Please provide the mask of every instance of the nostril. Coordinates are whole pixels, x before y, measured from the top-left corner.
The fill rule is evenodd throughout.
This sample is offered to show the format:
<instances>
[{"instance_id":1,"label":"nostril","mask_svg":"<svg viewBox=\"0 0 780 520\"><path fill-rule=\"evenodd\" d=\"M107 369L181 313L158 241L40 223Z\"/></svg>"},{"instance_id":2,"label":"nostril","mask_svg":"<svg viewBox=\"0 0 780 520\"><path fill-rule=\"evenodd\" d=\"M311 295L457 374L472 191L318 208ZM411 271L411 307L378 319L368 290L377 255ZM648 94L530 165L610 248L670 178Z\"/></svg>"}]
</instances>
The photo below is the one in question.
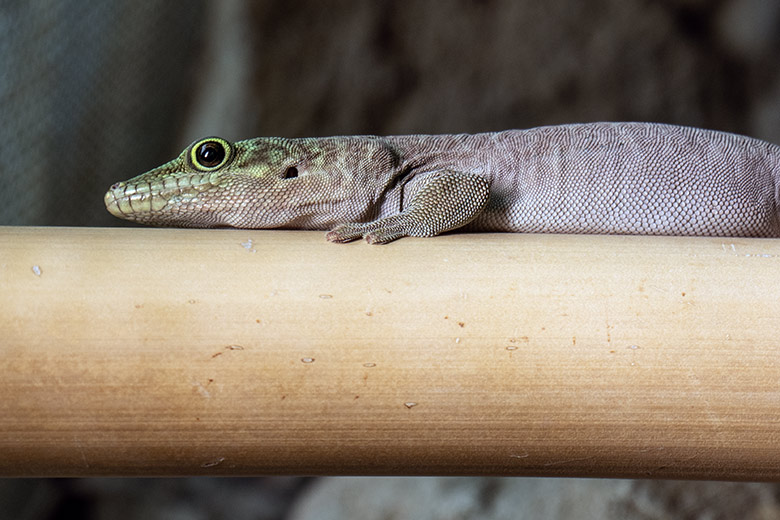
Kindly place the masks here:
<instances>
[{"instance_id":1,"label":"nostril","mask_svg":"<svg viewBox=\"0 0 780 520\"><path fill-rule=\"evenodd\" d=\"M124 185L124 183L122 182L118 182L112 185L111 185L110 189L113 190L119 189L123 187Z\"/></svg>"}]
</instances>

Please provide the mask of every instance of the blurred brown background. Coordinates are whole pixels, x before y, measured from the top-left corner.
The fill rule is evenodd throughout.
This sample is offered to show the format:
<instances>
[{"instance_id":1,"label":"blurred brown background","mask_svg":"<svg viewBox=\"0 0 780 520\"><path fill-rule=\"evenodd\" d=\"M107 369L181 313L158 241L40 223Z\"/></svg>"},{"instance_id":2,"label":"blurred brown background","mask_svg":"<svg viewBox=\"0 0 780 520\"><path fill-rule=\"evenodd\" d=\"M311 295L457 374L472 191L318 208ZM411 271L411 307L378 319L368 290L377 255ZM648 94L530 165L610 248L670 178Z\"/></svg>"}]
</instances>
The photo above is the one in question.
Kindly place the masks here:
<instances>
[{"instance_id":1,"label":"blurred brown background","mask_svg":"<svg viewBox=\"0 0 780 520\"><path fill-rule=\"evenodd\" d=\"M780 3L776 0L566 0L396 1L168 0L80 2L73 0L0 0L0 225L124 225L105 211L101 197L108 186L170 160L195 138L211 134L237 139L262 135L307 136L328 135L475 132L600 120L656 121L721 129L780 142ZM72 513L84 518L286 518L289 503L303 492L303 503L291 518L780 518L780 489L776 485L515 479L330 479L311 481L293 479L89 481L0 481L0 518L63 518Z\"/></svg>"},{"instance_id":2,"label":"blurred brown background","mask_svg":"<svg viewBox=\"0 0 780 520\"><path fill-rule=\"evenodd\" d=\"M728 130L780 142L780 2L773 0L593 0L584 3L569 0L395 1L168 0L81 2L74 0L0 0L0 139L0 225L119 225L103 208L102 196L108 186L170 160L194 139L211 134L237 139L264 135L305 136L369 133L376 134L474 132L562 123L607 120L658 121Z\"/></svg>"}]
</instances>

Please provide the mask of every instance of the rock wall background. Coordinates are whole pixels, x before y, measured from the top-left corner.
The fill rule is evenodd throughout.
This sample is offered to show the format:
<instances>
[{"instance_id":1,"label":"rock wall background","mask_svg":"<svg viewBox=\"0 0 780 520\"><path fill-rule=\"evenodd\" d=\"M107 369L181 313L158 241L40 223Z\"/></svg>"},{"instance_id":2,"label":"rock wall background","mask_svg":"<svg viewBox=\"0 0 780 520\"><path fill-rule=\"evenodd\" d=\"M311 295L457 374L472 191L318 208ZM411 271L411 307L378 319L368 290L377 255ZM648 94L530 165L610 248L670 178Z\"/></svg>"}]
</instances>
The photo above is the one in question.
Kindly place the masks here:
<instances>
[{"instance_id":1,"label":"rock wall background","mask_svg":"<svg viewBox=\"0 0 780 520\"><path fill-rule=\"evenodd\" d=\"M780 2L760 0L592 0L584 3L565 0L396 1L234 0L112 0L96 4L67 0L32 0L28 2L0 2L0 141L4 145L0 168L0 225L122 225L105 211L101 197L109 185L166 162L196 138L215 133L233 139L267 135L302 136L367 133L378 134L472 132L600 120L658 121L727 130L780 142Z\"/></svg>"}]
</instances>

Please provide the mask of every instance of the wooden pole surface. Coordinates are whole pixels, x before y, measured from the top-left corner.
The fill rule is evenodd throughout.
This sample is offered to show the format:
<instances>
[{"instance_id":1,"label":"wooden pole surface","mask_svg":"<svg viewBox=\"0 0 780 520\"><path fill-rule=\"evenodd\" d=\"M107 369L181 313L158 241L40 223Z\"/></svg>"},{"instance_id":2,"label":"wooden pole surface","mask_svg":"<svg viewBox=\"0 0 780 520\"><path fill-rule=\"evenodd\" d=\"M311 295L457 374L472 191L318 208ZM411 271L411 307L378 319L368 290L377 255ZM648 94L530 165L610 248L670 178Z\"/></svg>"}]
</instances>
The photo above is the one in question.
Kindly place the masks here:
<instances>
[{"instance_id":1,"label":"wooden pole surface","mask_svg":"<svg viewBox=\"0 0 780 520\"><path fill-rule=\"evenodd\" d=\"M780 240L496 234L456 234L430 239L404 239L386 246L329 244L319 232L223 230L124 229L5 227L0 232L0 474L8 476L321 474L358 475L512 475L780 480Z\"/></svg>"}]
</instances>

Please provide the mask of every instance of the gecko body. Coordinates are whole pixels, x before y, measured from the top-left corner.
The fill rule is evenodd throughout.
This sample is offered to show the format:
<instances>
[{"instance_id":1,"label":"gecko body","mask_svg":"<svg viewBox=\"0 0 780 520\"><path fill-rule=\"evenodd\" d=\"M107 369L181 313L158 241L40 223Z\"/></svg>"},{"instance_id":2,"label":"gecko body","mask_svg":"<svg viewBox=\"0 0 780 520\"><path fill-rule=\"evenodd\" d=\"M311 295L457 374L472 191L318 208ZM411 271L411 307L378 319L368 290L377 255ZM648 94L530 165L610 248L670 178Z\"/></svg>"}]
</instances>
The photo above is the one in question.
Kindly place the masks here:
<instances>
[{"instance_id":1,"label":"gecko body","mask_svg":"<svg viewBox=\"0 0 780 520\"><path fill-rule=\"evenodd\" d=\"M370 243L385 243L404 236L431 236L460 227L467 231L771 237L780 235L780 147L757 139L723 132L655 123L588 123L468 135L352 136L296 139L258 138L233 143L214 137L195 142L172 161L128 181L115 184L105 195L106 208L115 216L147 224L192 227L288 228L329 230L327 240L344 242L364 237Z\"/></svg>"}]
</instances>

